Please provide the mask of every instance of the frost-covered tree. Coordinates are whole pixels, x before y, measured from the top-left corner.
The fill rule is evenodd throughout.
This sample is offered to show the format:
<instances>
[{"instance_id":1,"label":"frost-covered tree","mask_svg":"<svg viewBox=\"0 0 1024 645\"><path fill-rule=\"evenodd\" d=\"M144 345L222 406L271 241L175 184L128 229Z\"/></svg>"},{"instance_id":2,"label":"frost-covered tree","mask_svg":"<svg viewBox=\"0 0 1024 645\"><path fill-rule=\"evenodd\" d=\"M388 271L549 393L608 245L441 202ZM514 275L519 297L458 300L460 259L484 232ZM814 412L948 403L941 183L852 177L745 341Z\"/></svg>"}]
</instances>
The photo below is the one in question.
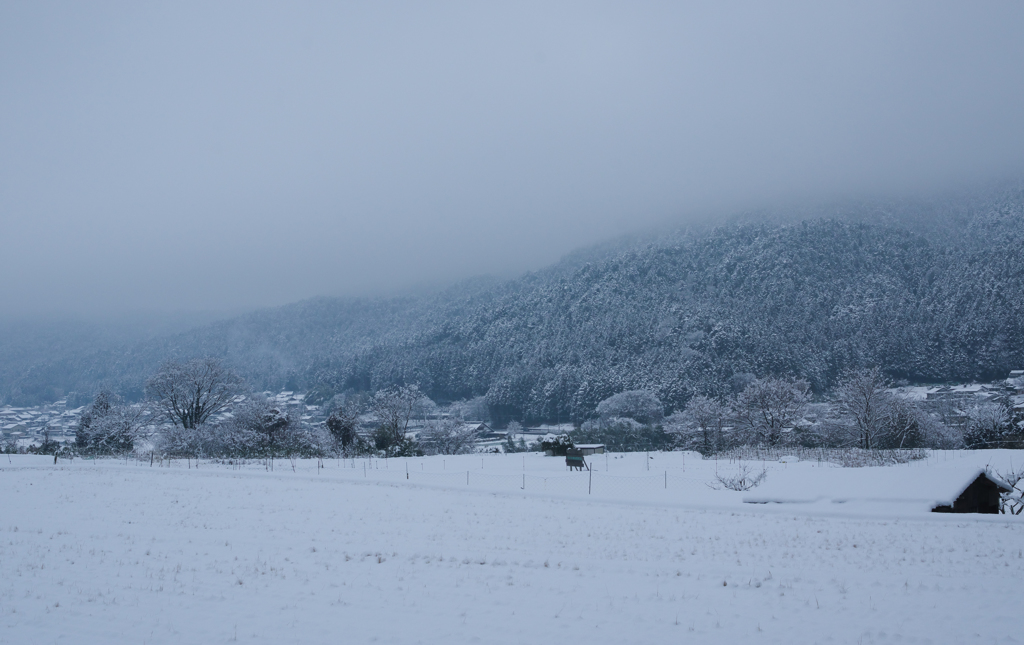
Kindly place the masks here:
<instances>
[{"instance_id":1,"label":"frost-covered tree","mask_svg":"<svg viewBox=\"0 0 1024 645\"><path fill-rule=\"evenodd\" d=\"M918 448L926 445L929 428L932 423L927 414L912 400L904 396L893 395L888 398L883 428L882 432L871 447L886 449L899 449Z\"/></svg>"},{"instance_id":2,"label":"frost-covered tree","mask_svg":"<svg viewBox=\"0 0 1024 645\"><path fill-rule=\"evenodd\" d=\"M848 372L840 382L834 393L837 410L842 422L842 426L858 447L865 449L879 448L885 436L892 429L889 420L893 403L892 396L886 389L888 384L881 371L876 368Z\"/></svg>"},{"instance_id":3,"label":"frost-covered tree","mask_svg":"<svg viewBox=\"0 0 1024 645\"><path fill-rule=\"evenodd\" d=\"M182 362L174 360L164 363L156 374L146 382L146 393L171 423L187 428L194 428L207 422L211 417L225 408L239 392L242 383L239 377L215 358L200 358Z\"/></svg>"},{"instance_id":4,"label":"frost-covered tree","mask_svg":"<svg viewBox=\"0 0 1024 645\"><path fill-rule=\"evenodd\" d=\"M511 421L506 428L506 439L503 445L503 451L507 454L527 452L529 448L526 443L525 438L521 436L523 429L522 425L517 421ZM517 435L520 435L517 440Z\"/></svg>"},{"instance_id":5,"label":"frost-covered tree","mask_svg":"<svg viewBox=\"0 0 1024 645\"><path fill-rule=\"evenodd\" d=\"M764 446L774 446L783 442L785 431L793 428L801 419L801 415L810 399L808 382L800 380L777 378L772 377L753 381L735 398L733 413L740 426L749 436L752 441Z\"/></svg>"},{"instance_id":6,"label":"frost-covered tree","mask_svg":"<svg viewBox=\"0 0 1024 645\"><path fill-rule=\"evenodd\" d=\"M138 440L147 434L150 419L148 410L142 404L127 404L119 397L108 390L101 390L91 406L81 415L76 433L76 447L80 452L103 454L123 454L131 451Z\"/></svg>"},{"instance_id":7,"label":"frost-covered tree","mask_svg":"<svg viewBox=\"0 0 1024 645\"><path fill-rule=\"evenodd\" d=\"M454 418L449 417L432 421L428 423L423 433L424 444L432 454L454 455L472 452L477 434L474 424L468 424Z\"/></svg>"},{"instance_id":8,"label":"frost-covered tree","mask_svg":"<svg viewBox=\"0 0 1024 645\"><path fill-rule=\"evenodd\" d=\"M490 418L487 402L485 396L480 396L467 400L457 401L451 404L448 409L450 415L466 420L487 422Z\"/></svg>"},{"instance_id":9,"label":"frost-covered tree","mask_svg":"<svg viewBox=\"0 0 1024 645\"><path fill-rule=\"evenodd\" d=\"M260 397L253 397L245 401L236 412L231 422L240 433L252 437L257 443L258 451L261 456L273 457L278 455L281 448L288 443L287 433L293 421L285 410Z\"/></svg>"},{"instance_id":10,"label":"frost-covered tree","mask_svg":"<svg viewBox=\"0 0 1024 645\"><path fill-rule=\"evenodd\" d=\"M684 411L675 413L665 419L665 429L677 435L679 444L686 449L695 450L706 456L713 454L724 448L723 428L728 417L729 411L728 406L717 400L701 395L691 397Z\"/></svg>"},{"instance_id":11,"label":"frost-covered tree","mask_svg":"<svg viewBox=\"0 0 1024 645\"><path fill-rule=\"evenodd\" d=\"M986 401L973 404L966 410L967 422L964 432L964 441L968 448L989 448L1004 447L1011 429L1011 417L1010 410L1004 405L995 401Z\"/></svg>"},{"instance_id":12,"label":"frost-covered tree","mask_svg":"<svg viewBox=\"0 0 1024 645\"><path fill-rule=\"evenodd\" d=\"M664 407L662 403L652 392L645 390L631 390L618 393L601 401L596 408L597 414L603 419L610 419L616 417L629 418L646 425L660 423L664 414Z\"/></svg>"},{"instance_id":13,"label":"frost-covered tree","mask_svg":"<svg viewBox=\"0 0 1024 645\"><path fill-rule=\"evenodd\" d=\"M163 428L158 437L157 446L166 456L190 459L196 459L207 454L215 435L215 431L212 427L205 425L186 427L179 425L170 425Z\"/></svg>"},{"instance_id":14,"label":"frost-covered tree","mask_svg":"<svg viewBox=\"0 0 1024 645\"><path fill-rule=\"evenodd\" d=\"M374 433L375 446L391 457L409 453L414 447L407 438L408 427L416 406L424 396L416 385L383 389L376 392L370 402L371 410L376 420L377 427Z\"/></svg>"},{"instance_id":15,"label":"frost-covered tree","mask_svg":"<svg viewBox=\"0 0 1024 645\"><path fill-rule=\"evenodd\" d=\"M326 420L325 424L336 446L343 450L347 450L354 445L358 437L357 433L359 417L357 409L351 405L347 406L341 405L333 409Z\"/></svg>"}]
</instances>

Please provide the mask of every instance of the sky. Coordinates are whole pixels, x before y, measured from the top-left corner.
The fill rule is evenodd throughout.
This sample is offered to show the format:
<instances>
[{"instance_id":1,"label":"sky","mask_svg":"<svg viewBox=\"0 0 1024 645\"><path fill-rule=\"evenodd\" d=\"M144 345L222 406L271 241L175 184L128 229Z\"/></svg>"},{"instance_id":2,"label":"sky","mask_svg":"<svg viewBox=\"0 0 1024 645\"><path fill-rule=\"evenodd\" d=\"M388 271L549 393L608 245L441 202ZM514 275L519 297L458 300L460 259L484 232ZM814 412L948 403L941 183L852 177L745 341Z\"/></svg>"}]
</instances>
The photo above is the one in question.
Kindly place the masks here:
<instances>
[{"instance_id":1,"label":"sky","mask_svg":"<svg viewBox=\"0 0 1024 645\"><path fill-rule=\"evenodd\" d=\"M223 311L277 305L317 295L374 295L481 275L509 276L545 266L576 248L649 227L699 220L779 202L936 190L1024 172L1024 2L639 2L93 3L0 3L0 316L63 314L113 317L135 311Z\"/></svg>"}]
</instances>

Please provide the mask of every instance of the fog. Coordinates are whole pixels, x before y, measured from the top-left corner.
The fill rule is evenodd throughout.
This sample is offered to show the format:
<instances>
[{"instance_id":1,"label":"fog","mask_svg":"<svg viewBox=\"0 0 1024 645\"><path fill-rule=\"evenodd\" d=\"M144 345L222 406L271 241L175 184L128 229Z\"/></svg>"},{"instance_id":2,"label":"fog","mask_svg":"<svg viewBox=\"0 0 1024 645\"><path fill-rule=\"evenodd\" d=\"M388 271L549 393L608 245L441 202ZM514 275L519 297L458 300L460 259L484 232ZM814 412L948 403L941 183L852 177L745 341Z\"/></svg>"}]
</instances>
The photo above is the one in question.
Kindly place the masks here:
<instances>
[{"instance_id":1,"label":"fog","mask_svg":"<svg viewBox=\"0 0 1024 645\"><path fill-rule=\"evenodd\" d=\"M225 311L286 303L311 296L385 293L482 274L504 276L541 267L575 248L648 227L693 221L772 203L939 190L1021 173L1024 167L1024 3L885 2L870 3L383 3L168 3L2 3L0 9L0 315L113 315L141 311Z\"/></svg>"}]
</instances>

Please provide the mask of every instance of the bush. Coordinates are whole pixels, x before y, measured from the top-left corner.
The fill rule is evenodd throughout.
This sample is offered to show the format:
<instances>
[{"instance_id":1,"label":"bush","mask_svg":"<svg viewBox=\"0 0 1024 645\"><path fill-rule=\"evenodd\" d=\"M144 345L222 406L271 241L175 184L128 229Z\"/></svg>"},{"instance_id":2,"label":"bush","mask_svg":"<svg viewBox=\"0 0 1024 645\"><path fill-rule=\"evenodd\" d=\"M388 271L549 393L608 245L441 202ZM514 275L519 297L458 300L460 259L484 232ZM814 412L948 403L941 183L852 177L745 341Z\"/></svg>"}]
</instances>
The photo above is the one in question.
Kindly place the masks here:
<instances>
[{"instance_id":1,"label":"bush","mask_svg":"<svg viewBox=\"0 0 1024 645\"><path fill-rule=\"evenodd\" d=\"M573 442L567 434L562 434L550 440L545 440L540 442L541 450L551 452L552 456L566 456L567 450L574 447Z\"/></svg>"}]
</instances>

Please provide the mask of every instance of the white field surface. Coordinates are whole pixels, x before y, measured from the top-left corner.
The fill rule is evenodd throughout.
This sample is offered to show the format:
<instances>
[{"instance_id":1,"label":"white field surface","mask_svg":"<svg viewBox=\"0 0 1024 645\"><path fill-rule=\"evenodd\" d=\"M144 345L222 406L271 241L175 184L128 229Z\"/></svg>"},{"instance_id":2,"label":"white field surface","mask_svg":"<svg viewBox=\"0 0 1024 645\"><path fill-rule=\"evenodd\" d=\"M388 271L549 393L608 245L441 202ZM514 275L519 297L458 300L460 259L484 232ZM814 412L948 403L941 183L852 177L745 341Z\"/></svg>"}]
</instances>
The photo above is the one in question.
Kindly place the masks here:
<instances>
[{"instance_id":1,"label":"white field surface","mask_svg":"<svg viewBox=\"0 0 1024 645\"><path fill-rule=\"evenodd\" d=\"M592 456L592 473L565 472L563 460L535 455L480 455L366 462L277 461L272 472L258 462L239 467L202 461L200 468L109 460L60 462L44 457L0 455L0 643L663 643L1024 643L1020 598L1024 583L1024 517L929 514L930 483L944 490L988 463L1000 470L1024 463L1024 451L938 452L908 467L847 469L807 462L751 465L770 469L764 485L748 493L711 489L715 473L733 472L738 465L701 460L690 452ZM743 503L761 490L766 498L799 503Z\"/></svg>"}]
</instances>

